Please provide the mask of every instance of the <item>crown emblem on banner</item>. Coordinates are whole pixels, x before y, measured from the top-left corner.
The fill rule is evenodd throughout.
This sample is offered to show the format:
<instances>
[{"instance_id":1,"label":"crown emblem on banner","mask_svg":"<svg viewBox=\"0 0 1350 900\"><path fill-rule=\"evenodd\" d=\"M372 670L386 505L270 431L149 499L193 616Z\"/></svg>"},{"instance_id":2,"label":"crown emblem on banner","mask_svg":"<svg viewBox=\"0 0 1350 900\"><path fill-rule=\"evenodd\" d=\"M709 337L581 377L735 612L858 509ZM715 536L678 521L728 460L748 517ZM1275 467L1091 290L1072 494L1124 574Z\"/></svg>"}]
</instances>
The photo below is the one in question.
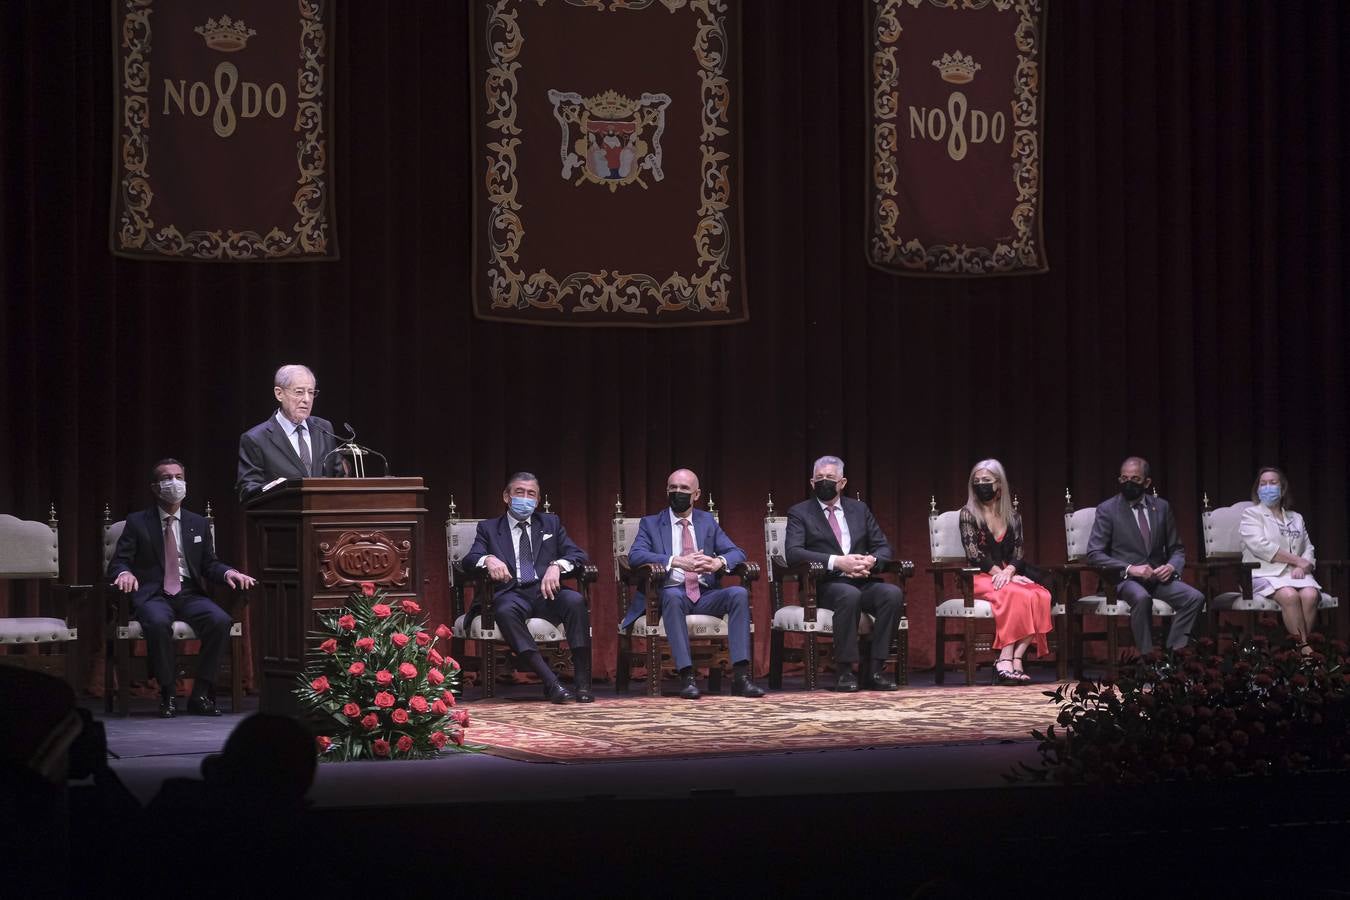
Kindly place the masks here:
<instances>
[{"instance_id":1,"label":"crown emblem on banner","mask_svg":"<svg viewBox=\"0 0 1350 900\"><path fill-rule=\"evenodd\" d=\"M228 16L222 16L219 21L209 17L205 25L194 28L195 32L202 35L208 47L223 52L234 52L244 48L249 38L257 34L256 30L246 27L243 20L234 21Z\"/></svg>"},{"instance_id":2,"label":"crown emblem on banner","mask_svg":"<svg viewBox=\"0 0 1350 900\"><path fill-rule=\"evenodd\" d=\"M588 98L584 102L585 108L591 113L604 119L625 119L632 116L640 106L639 102L630 99L612 90L609 90L601 94Z\"/></svg>"},{"instance_id":3,"label":"crown emblem on banner","mask_svg":"<svg viewBox=\"0 0 1350 900\"><path fill-rule=\"evenodd\" d=\"M974 78L976 73L981 67L970 55L963 55L957 50L950 53L944 53L939 60L934 60L932 64L937 68L943 80L955 84L963 84L971 82Z\"/></svg>"}]
</instances>

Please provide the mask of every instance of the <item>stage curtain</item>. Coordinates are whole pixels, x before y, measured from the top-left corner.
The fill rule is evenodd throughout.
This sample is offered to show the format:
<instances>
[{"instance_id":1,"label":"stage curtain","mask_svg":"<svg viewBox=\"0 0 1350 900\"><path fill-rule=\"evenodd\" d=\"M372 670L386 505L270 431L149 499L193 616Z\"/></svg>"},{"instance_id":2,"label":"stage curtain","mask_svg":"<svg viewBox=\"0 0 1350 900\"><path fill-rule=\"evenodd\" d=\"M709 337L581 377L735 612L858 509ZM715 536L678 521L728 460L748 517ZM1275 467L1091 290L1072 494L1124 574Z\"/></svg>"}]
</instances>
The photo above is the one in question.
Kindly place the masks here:
<instances>
[{"instance_id":1,"label":"stage curtain","mask_svg":"<svg viewBox=\"0 0 1350 900\"><path fill-rule=\"evenodd\" d=\"M616 605L608 546L616 495L633 514L659 508L670 469L692 467L723 512L722 523L753 559L763 559L761 516L770 490L779 511L806 495L809 464L818 454L836 452L903 557L926 562L929 495L944 509L959 505L970 464L989 455L1005 461L1022 502L1029 559L1062 561L1064 489L1085 506L1111 493L1119 459L1132 452L1148 457L1192 555L1198 555L1200 494L1224 504L1246 496L1258 463L1285 467L1322 557L1344 556L1347 518L1344 124L1346 4L1052 1L1046 25L1045 229L1049 274L973 281L903 280L869 268L865 258L867 127L866 3L747 3L744 16L746 261L757 308L749 323L704 330L545 329L474 320L471 307L472 165L466 3L341 4L330 49L337 128L332 145L342 260L320 264L158 264L112 258L107 245L112 113L110 10L106 3L33 1L12 6L0 36L0 332L5 339L0 396L0 510L39 519L55 501L67 573L86 583L97 575L99 514L147 505L146 464L168 454L187 462L190 507L215 506L223 558L240 562L243 522L232 496L238 433L272 413L270 375L279 362L306 361L319 375L318 414L356 426L360 440L387 453L396 472L427 478L434 535L453 491L462 516L497 514L503 478L516 468L537 471L553 506L602 569L594 615L598 672L613 670ZM915 666L932 664L932 583L920 576L909 591ZM427 546L426 603L440 616L447 602L443 547ZM767 663L767 590L756 592L757 661Z\"/></svg>"}]
</instances>

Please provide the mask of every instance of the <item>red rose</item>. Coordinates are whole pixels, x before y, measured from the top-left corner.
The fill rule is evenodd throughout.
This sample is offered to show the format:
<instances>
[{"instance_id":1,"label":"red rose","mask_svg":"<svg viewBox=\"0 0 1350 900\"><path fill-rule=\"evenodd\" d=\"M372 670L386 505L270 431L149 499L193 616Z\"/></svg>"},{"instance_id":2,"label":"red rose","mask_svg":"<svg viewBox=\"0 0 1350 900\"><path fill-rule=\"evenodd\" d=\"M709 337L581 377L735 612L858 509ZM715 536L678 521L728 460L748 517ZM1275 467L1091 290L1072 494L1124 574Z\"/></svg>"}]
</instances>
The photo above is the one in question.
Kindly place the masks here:
<instances>
[{"instance_id":1,"label":"red rose","mask_svg":"<svg viewBox=\"0 0 1350 900\"><path fill-rule=\"evenodd\" d=\"M400 737L397 743L397 749L401 752L406 753L412 749L413 745L413 740L408 734Z\"/></svg>"},{"instance_id":2,"label":"red rose","mask_svg":"<svg viewBox=\"0 0 1350 900\"><path fill-rule=\"evenodd\" d=\"M432 745L438 750L442 749L449 739L444 732L437 731L430 734L429 739Z\"/></svg>"},{"instance_id":3,"label":"red rose","mask_svg":"<svg viewBox=\"0 0 1350 900\"><path fill-rule=\"evenodd\" d=\"M464 735L462 730L456 730L453 734L453 739L457 746L462 746L464 742Z\"/></svg>"},{"instance_id":4,"label":"red rose","mask_svg":"<svg viewBox=\"0 0 1350 900\"><path fill-rule=\"evenodd\" d=\"M444 640L449 640L452 636L452 630L444 624L441 624L436 627L435 633L437 637Z\"/></svg>"},{"instance_id":5,"label":"red rose","mask_svg":"<svg viewBox=\"0 0 1350 900\"><path fill-rule=\"evenodd\" d=\"M360 585L363 595L367 597L371 597L375 595L376 589L374 583L370 582L362 582Z\"/></svg>"},{"instance_id":6,"label":"red rose","mask_svg":"<svg viewBox=\"0 0 1350 900\"><path fill-rule=\"evenodd\" d=\"M446 661L453 669L457 671L461 668L459 663L453 658L447 656Z\"/></svg>"},{"instance_id":7,"label":"red rose","mask_svg":"<svg viewBox=\"0 0 1350 900\"><path fill-rule=\"evenodd\" d=\"M392 673L387 670L381 669L375 674L375 679L379 685L388 685L392 683L393 677Z\"/></svg>"},{"instance_id":8,"label":"red rose","mask_svg":"<svg viewBox=\"0 0 1350 900\"><path fill-rule=\"evenodd\" d=\"M376 706L382 708L387 708L392 707L395 701L394 695L388 692L382 691L376 694L374 701Z\"/></svg>"},{"instance_id":9,"label":"red rose","mask_svg":"<svg viewBox=\"0 0 1350 900\"><path fill-rule=\"evenodd\" d=\"M431 635L424 631L419 631L415 633L414 637L418 646L425 647L431 643L432 639Z\"/></svg>"},{"instance_id":10,"label":"red rose","mask_svg":"<svg viewBox=\"0 0 1350 900\"><path fill-rule=\"evenodd\" d=\"M390 753L390 746L388 741L383 739L376 739L373 743L373 751L375 756L380 757L388 757Z\"/></svg>"},{"instance_id":11,"label":"red rose","mask_svg":"<svg viewBox=\"0 0 1350 900\"><path fill-rule=\"evenodd\" d=\"M444 690L442 694L442 699L451 707L456 706L456 698L450 690Z\"/></svg>"},{"instance_id":12,"label":"red rose","mask_svg":"<svg viewBox=\"0 0 1350 900\"><path fill-rule=\"evenodd\" d=\"M317 693L322 693L330 689L330 685L328 679L324 676L320 676L311 682L311 688Z\"/></svg>"},{"instance_id":13,"label":"red rose","mask_svg":"<svg viewBox=\"0 0 1350 900\"><path fill-rule=\"evenodd\" d=\"M417 667L410 663L405 662L400 665L398 672L400 677L406 679L411 679L416 677L418 673Z\"/></svg>"},{"instance_id":14,"label":"red rose","mask_svg":"<svg viewBox=\"0 0 1350 900\"><path fill-rule=\"evenodd\" d=\"M391 608L385 604L374 604L371 609L373 614L377 617L383 619L388 618L391 614Z\"/></svg>"},{"instance_id":15,"label":"red rose","mask_svg":"<svg viewBox=\"0 0 1350 900\"><path fill-rule=\"evenodd\" d=\"M450 709L444 700L438 699L430 706L431 713L437 716L443 716L447 714Z\"/></svg>"},{"instance_id":16,"label":"red rose","mask_svg":"<svg viewBox=\"0 0 1350 900\"><path fill-rule=\"evenodd\" d=\"M421 713L427 712L429 705L425 697L420 695L416 695L409 699L409 706L414 712Z\"/></svg>"},{"instance_id":17,"label":"red rose","mask_svg":"<svg viewBox=\"0 0 1350 900\"><path fill-rule=\"evenodd\" d=\"M343 707L343 714L350 718L355 719L361 717L361 710L360 706L353 702L348 702Z\"/></svg>"},{"instance_id":18,"label":"red rose","mask_svg":"<svg viewBox=\"0 0 1350 900\"><path fill-rule=\"evenodd\" d=\"M335 639L330 638L322 642L318 648L323 652L329 654L334 654L337 649L337 643Z\"/></svg>"},{"instance_id":19,"label":"red rose","mask_svg":"<svg viewBox=\"0 0 1350 900\"><path fill-rule=\"evenodd\" d=\"M433 648L428 652L428 658L432 665L439 667L444 663L444 658L438 651Z\"/></svg>"},{"instance_id":20,"label":"red rose","mask_svg":"<svg viewBox=\"0 0 1350 900\"><path fill-rule=\"evenodd\" d=\"M364 637L357 640L355 643L357 649L363 652L370 652L374 646L374 639L370 637Z\"/></svg>"},{"instance_id":21,"label":"red rose","mask_svg":"<svg viewBox=\"0 0 1350 900\"><path fill-rule=\"evenodd\" d=\"M378 725L378 718L375 713L370 713L361 719L361 724L365 730L372 731L376 729Z\"/></svg>"},{"instance_id":22,"label":"red rose","mask_svg":"<svg viewBox=\"0 0 1350 900\"><path fill-rule=\"evenodd\" d=\"M364 662L359 661L352 664L348 667L348 673L354 676L359 676L364 674L366 666Z\"/></svg>"},{"instance_id":23,"label":"red rose","mask_svg":"<svg viewBox=\"0 0 1350 900\"><path fill-rule=\"evenodd\" d=\"M404 613L408 615L418 615L421 611L421 606L414 601L405 599L399 603Z\"/></svg>"},{"instance_id":24,"label":"red rose","mask_svg":"<svg viewBox=\"0 0 1350 900\"><path fill-rule=\"evenodd\" d=\"M445 677L440 670L433 668L428 671L427 676L428 680L433 686L437 686L444 682Z\"/></svg>"},{"instance_id":25,"label":"red rose","mask_svg":"<svg viewBox=\"0 0 1350 900\"><path fill-rule=\"evenodd\" d=\"M462 727L467 727L469 723L469 710L465 709L458 709L452 714L452 718L455 723Z\"/></svg>"},{"instance_id":26,"label":"red rose","mask_svg":"<svg viewBox=\"0 0 1350 900\"><path fill-rule=\"evenodd\" d=\"M326 752L332 745L332 740L326 736L317 736L315 740L319 752Z\"/></svg>"},{"instance_id":27,"label":"red rose","mask_svg":"<svg viewBox=\"0 0 1350 900\"><path fill-rule=\"evenodd\" d=\"M392 711L391 716L392 721L397 724L402 725L407 723L409 719L409 716L407 711L401 708L397 708Z\"/></svg>"},{"instance_id":28,"label":"red rose","mask_svg":"<svg viewBox=\"0 0 1350 900\"><path fill-rule=\"evenodd\" d=\"M338 626L343 630L350 631L355 629L356 626L355 617L349 614L341 617L338 621Z\"/></svg>"},{"instance_id":29,"label":"red rose","mask_svg":"<svg viewBox=\"0 0 1350 900\"><path fill-rule=\"evenodd\" d=\"M402 649L409 643L410 638L405 634L400 632L396 632L391 635L391 641L397 648Z\"/></svg>"}]
</instances>

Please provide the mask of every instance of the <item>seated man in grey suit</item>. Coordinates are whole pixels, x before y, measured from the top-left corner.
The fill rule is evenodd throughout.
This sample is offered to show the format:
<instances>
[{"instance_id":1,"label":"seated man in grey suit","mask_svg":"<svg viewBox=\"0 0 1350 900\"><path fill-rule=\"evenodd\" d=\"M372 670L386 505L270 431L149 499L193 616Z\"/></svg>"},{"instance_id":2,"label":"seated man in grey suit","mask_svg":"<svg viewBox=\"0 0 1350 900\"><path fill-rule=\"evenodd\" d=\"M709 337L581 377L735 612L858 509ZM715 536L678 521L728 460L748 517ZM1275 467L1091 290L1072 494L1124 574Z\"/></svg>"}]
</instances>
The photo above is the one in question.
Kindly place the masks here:
<instances>
[{"instance_id":1,"label":"seated man in grey suit","mask_svg":"<svg viewBox=\"0 0 1350 900\"><path fill-rule=\"evenodd\" d=\"M279 480L315 476L341 476L343 472L339 455L332 452L337 446L330 421L310 415L318 393L314 373L304 365L290 364L279 367L274 378L274 395L280 407L267 419L241 435L236 489L241 501L248 500Z\"/></svg>"},{"instance_id":2,"label":"seated man in grey suit","mask_svg":"<svg viewBox=\"0 0 1350 900\"><path fill-rule=\"evenodd\" d=\"M1168 648L1179 649L1186 645L1204 602L1201 592L1179 580L1186 561L1169 503L1147 492L1151 485L1150 468L1147 460L1132 456L1122 463L1119 477L1120 493L1098 504L1088 547L1087 563L1108 569L1108 577L1117 583L1117 594L1131 609L1131 626L1137 650L1144 655L1152 650L1152 597L1171 605L1176 612L1168 634Z\"/></svg>"}]
</instances>

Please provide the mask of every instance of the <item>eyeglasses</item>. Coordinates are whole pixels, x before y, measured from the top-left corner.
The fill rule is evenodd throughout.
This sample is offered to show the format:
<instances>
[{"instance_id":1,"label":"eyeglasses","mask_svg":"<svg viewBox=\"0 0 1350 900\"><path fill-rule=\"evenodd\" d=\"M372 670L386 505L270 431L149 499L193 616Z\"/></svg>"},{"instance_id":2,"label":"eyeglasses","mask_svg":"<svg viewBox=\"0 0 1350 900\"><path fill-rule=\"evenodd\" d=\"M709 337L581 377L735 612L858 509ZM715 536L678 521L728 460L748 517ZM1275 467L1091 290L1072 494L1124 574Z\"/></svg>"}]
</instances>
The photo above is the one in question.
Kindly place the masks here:
<instances>
[{"instance_id":1,"label":"eyeglasses","mask_svg":"<svg viewBox=\"0 0 1350 900\"><path fill-rule=\"evenodd\" d=\"M297 399L302 399L306 396L317 397L319 393L319 389L293 388L291 389L286 389L286 393Z\"/></svg>"}]
</instances>

